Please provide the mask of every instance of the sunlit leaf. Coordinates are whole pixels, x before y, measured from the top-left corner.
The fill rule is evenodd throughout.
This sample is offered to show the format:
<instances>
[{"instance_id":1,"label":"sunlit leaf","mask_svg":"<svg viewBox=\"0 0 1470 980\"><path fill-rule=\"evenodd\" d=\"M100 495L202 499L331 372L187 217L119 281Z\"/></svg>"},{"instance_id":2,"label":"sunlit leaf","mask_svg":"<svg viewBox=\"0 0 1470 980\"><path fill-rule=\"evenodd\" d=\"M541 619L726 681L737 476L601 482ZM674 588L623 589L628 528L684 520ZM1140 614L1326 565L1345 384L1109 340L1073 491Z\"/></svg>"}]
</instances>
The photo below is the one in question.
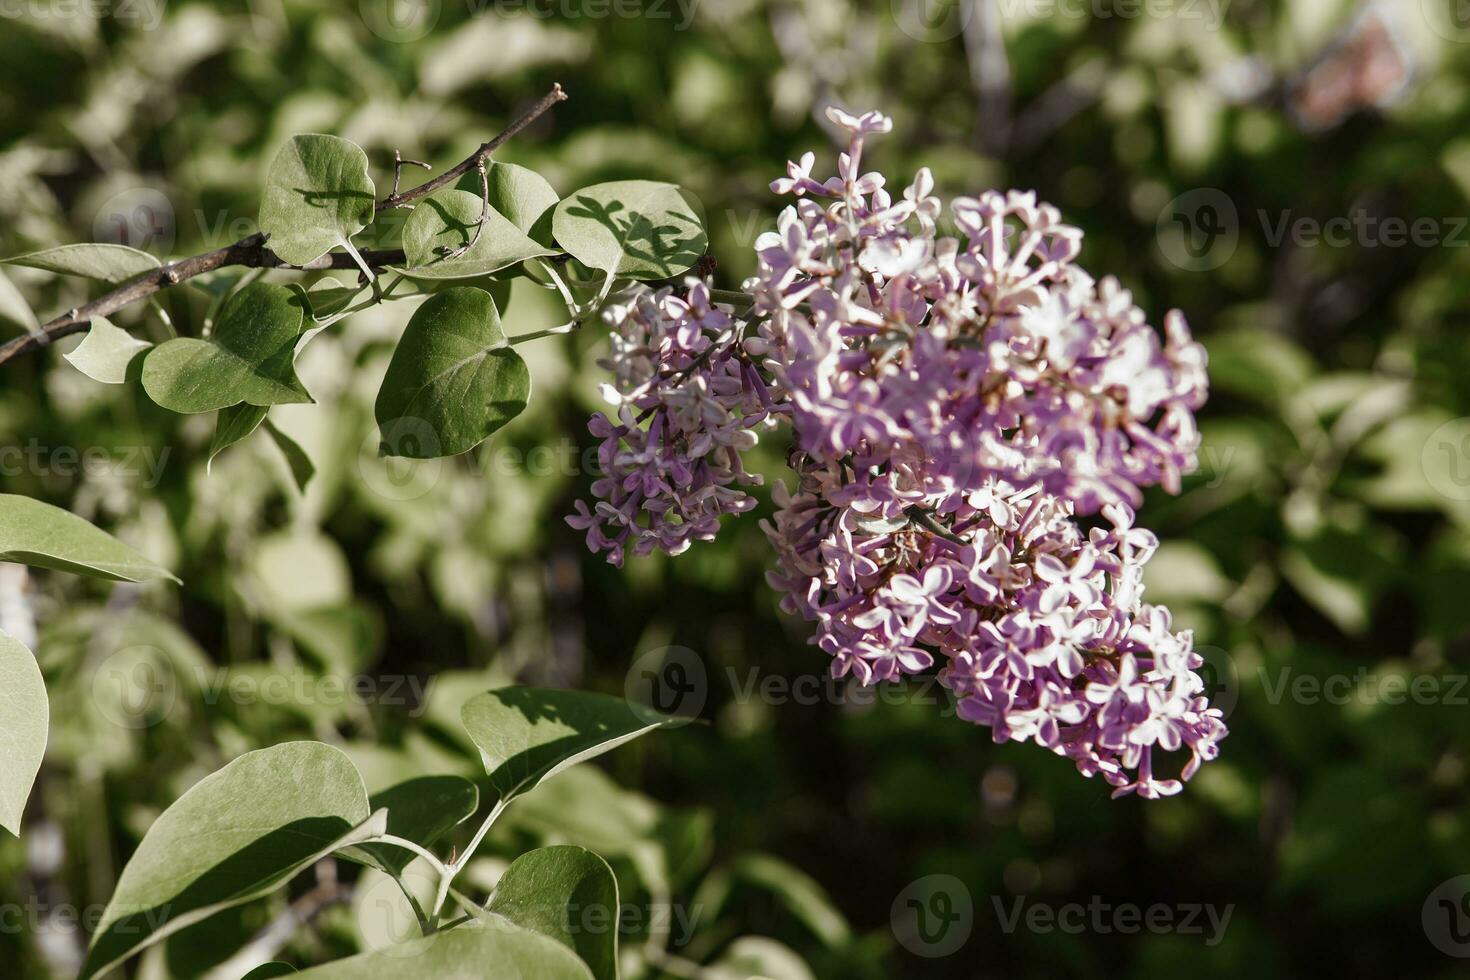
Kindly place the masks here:
<instances>
[{"instance_id":1,"label":"sunlit leaf","mask_svg":"<svg viewBox=\"0 0 1470 980\"><path fill-rule=\"evenodd\" d=\"M83 519L65 510L28 497L0 494L0 561L8 561L118 581L141 582L159 578L175 579L171 573Z\"/></svg>"},{"instance_id":2,"label":"sunlit leaf","mask_svg":"<svg viewBox=\"0 0 1470 980\"><path fill-rule=\"evenodd\" d=\"M190 788L155 821L124 868L113 895L97 926L82 975L83 980L105 971L142 948L216 912L267 894L325 855L367 837L381 835L387 823L384 811L371 812L361 777L342 751L319 742L289 742L243 755Z\"/></svg>"},{"instance_id":3,"label":"sunlit leaf","mask_svg":"<svg viewBox=\"0 0 1470 980\"><path fill-rule=\"evenodd\" d=\"M65 359L84 374L96 381L108 384L122 384L127 380L128 368L140 353L152 347L150 343L136 339L127 332L115 326L103 316L92 319L90 330L78 346L64 355Z\"/></svg>"},{"instance_id":4,"label":"sunlit leaf","mask_svg":"<svg viewBox=\"0 0 1470 980\"><path fill-rule=\"evenodd\" d=\"M350 141L330 135L309 134L295 136L279 151L269 170L258 218L259 229L269 235L268 246L283 260L294 265L306 264L347 241L374 219L375 186L368 174L368 159L360 147Z\"/></svg>"},{"instance_id":5,"label":"sunlit leaf","mask_svg":"<svg viewBox=\"0 0 1470 980\"><path fill-rule=\"evenodd\" d=\"M661 279L675 276L690 269L706 251L707 241L703 223L687 194L674 184L648 181L619 181L583 187L560 202L554 212L553 229L557 243L583 264L619 277L637 279Z\"/></svg>"},{"instance_id":6,"label":"sunlit leaf","mask_svg":"<svg viewBox=\"0 0 1470 980\"><path fill-rule=\"evenodd\" d=\"M151 254L125 245L106 243L79 243L60 246L2 260L0 263L29 267L60 274L78 276L113 283L119 283L160 267L160 261Z\"/></svg>"},{"instance_id":7,"label":"sunlit leaf","mask_svg":"<svg viewBox=\"0 0 1470 980\"><path fill-rule=\"evenodd\" d=\"M45 751L49 719L48 699L42 674L32 653L21 642L0 631L0 743L3 747L3 763L0 767L0 826L19 836L22 815Z\"/></svg>"},{"instance_id":8,"label":"sunlit leaf","mask_svg":"<svg viewBox=\"0 0 1470 980\"><path fill-rule=\"evenodd\" d=\"M538 243L495 209L488 210L477 237L475 229L483 210L481 196L449 187L436 193L419 203L403 228L403 246L407 260L405 274L416 279L462 279L484 276L530 258L553 254L553 250ZM446 258L441 249L456 250L467 246L465 252Z\"/></svg>"},{"instance_id":9,"label":"sunlit leaf","mask_svg":"<svg viewBox=\"0 0 1470 980\"><path fill-rule=\"evenodd\" d=\"M650 717L650 712L639 712L622 699L588 692L511 687L481 693L463 705L462 723L480 752L491 785L505 801L533 788L541 781L566 768L609 751L655 729L677 723L677 719Z\"/></svg>"}]
</instances>

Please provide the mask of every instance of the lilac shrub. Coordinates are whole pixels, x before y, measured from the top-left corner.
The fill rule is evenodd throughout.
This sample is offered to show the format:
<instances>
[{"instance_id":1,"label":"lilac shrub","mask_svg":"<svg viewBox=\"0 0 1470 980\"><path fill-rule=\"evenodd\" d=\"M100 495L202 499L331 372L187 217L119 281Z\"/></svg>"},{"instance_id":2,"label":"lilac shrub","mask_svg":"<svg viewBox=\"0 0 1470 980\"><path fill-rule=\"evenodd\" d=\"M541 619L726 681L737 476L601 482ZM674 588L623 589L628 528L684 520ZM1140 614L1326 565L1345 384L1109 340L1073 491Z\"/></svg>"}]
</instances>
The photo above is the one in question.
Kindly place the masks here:
<instances>
[{"instance_id":1,"label":"lilac shrub","mask_svg":"<svg viewBox=\"0 0 1470 980\"><path fill-rule=\"evenodd\" d=\"M1133 522L1145 486L1178 492L1181 475L1195 468L1199 437L1194 414L1207 397L1206 358L1179 312L1168 314L1163 339L1115 279L1095 280L1075 263L1082 235L1033 194L988 192L942 204L925 169L895 198L881 174L861 171L864 141L892 127L883 115L828 112L850 135L835 176L819 183L810 152L771 188L797 199L756 243L759 273L744 285L753 302L743 323L713 304L703 283L643 294L606 314L613 331L611 414L592 418L605 474L569 522L587 531L589 546L619 565L626 551L676 553L716 533L720 516L753 507L740 457L777 418L792 425L794 488L775 487L776 513L761 524L777 555L770 581L784 609L815 622L813 642L832 657L832 673L872 684L935 668L967 720L990 727L996 740L1028 739L1072 760L1084 775L1100 774L1116 791L1152 798L1177 793L1227 733L1219 710L1209 707L1190 631L1174 632L1167 609L1143 602L1142 570L1158 540ZM1188 752L1178 779L1156 776L1154 750Z\"/></svg>"}]
</instances>

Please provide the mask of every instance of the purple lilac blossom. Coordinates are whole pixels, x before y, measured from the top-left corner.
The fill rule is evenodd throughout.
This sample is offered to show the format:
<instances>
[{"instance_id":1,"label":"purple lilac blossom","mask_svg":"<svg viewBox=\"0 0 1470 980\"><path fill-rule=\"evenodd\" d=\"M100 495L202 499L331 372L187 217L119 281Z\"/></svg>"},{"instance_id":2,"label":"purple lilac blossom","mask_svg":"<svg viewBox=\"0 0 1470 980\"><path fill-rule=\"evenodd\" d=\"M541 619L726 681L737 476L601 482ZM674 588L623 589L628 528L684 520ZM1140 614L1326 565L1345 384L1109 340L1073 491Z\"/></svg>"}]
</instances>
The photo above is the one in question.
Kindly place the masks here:
<instances>
[{"instance_id":1,"label":"purple lilac blossom","mask_svg":"<svg viewBox=\"0 0 1470 980\"><path fill-rule=\"evenodd\" d=\"M696 540L714 539L721 515L749 510L756 501L741 488L760 484L760 476L745 472L741 455L757 443L756 430L768 421L770 400L758 371L733 342L735 326L729 314L712 304L707 286L693 279L682 298L671 289L638 292L627 305L612 304L603 315L613 330L612 356L599 363L613 373L613 383L601 386L611 411L592 416L588 429L601 440L598 457L603 476L593 484L594 507L578 500L569 525L586 531L588 547L621 568L627 549L640 557L658 549L675 556Z\"/></svg>"},{"instance_id":2,"label":"purple lilac blossom","mask_svg":"<svg viewBox=\"0 0 1470 980\"><path fill-rule=\"evenodd\" d=\"M756 244L759 274L746 282L755 329L737 331L696 283L684 302L664 290L612 315L620 425L594 417L609 477L595 484L596 508L569 519L617 563L630 536L640 554L659 546L672 554L715 532L720 515L750 508L738 455L778 416L793 423L795 488L775 487L776 513L762 525L778 557L769 579L786 610L815 622L813 642L832 657L832 672L869 685L932 669L956 697L960 717L991 728L996 741L1030 740L1072 760L1083 774L1148 798L1176 794L1227 733L1220 712L1208 704L1190 631L1173 632L1168 610L1142 602L1142 570L1158 541L1133 523L1144 486L1178 492L1181 475L1194 469L1199 438L1193 414L1206 398L1205 354L1177 312L1167 316L1163 340L1115 279L1095 280L1075 264L1082 235L1031 194L990 192L952 201L947 212L960 237L939 235L945 211L926 169L895 200L881 174L861 171L864 140L892 129L885 116L828 111L851 136L835 177L819 183L809 153L771 187L798 200ZM645 448L660 441L643 421L683 398L714 398L714 407L685 415L662 456ZM709 445L721 446L720 463L693 484L665 479L665 472L704 460ZM1156 776L1154 750L1188 753L1178 779ZM673 369L699 364L688 378Z\"/></svg>"}]
</instances>

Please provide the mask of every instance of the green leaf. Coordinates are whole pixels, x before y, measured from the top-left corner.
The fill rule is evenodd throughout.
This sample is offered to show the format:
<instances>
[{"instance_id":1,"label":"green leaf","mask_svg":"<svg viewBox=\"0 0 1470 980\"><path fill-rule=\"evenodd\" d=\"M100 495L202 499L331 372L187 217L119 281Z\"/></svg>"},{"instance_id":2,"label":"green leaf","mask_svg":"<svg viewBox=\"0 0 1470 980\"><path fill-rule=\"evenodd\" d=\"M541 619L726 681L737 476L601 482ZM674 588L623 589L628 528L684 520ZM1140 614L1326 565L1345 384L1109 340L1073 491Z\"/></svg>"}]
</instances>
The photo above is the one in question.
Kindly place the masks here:
<instances>
[{"instance_id":1,"label":"green leaf","mask_svg":"<svg viewBox=\"0 0 1470 980\"><path fill-rule=\"evenodd\" d=\"M151 254L125 245L104 243L79 243L60 246L2 260L0 264L9 264L30 267L64 275L73 275L113 283L120 283L160 267L160 261Z\"/></svg>"},{"instance_id":2,"label":"green leaf","mask_svg":"<svg viewBox=\"0 0 1470 980\"><path fill-rule=\"evenodd\" d=\"M293 265L307 264L338 245L347 245L350 238L373 221L376 188L368 173L368 160L362 149L351 141L330 135L309 134L295 136L279 151L270 168L257 222L261 231L270 235L268 245L282 260Z\"/></svg>"},{"instance_id":3,"label":"green leaf","mask_svg":"<svg viewBox=\"0 0 1470 980\"><path fill-rule=\"evenodd\" d=\"M705 252L707 245L705 230L690 197L674 184L647 181L619 181L584 187L559 203L554 213L553 230L558 244L587 267L602 270L616 277L648 280L673 277L689 270Z\"/></svg>"},{"instance_id":4,"label":"green leaf","mask_svg":"<svg viewBox=\"0 0 1470 980\"><path fill-rule=\"evenodd\" d=\"M598 980L617 980L617 943L620 911L617 880L605 860L587 849L573 845L558 845L534 850L518 857L500 877L487 909L517 924L556 939L576 952Z\"/></svg>"},{"instance_id":5,"label":"green leaf","mask_svg":"<svg viewBox=\"0 0 1470 980\"><path fill-rule=\"evenodd\" d=\"M544 177L528 167L518 166L513 163L496 163L490 167L490 206L508 218L511 223L543 245L551 245L551 217L562 199Z\"/></svg>"},{"instance_id":6,"label":"green leaf","mask_svg":"<svg viewBox=\"0 0 1470 980\"><path fill-rule=\"evenodd\" d=\"M455 287L433 295L413 314L391 360L376 401L375 414L381 431L384 454L420 458L455 455L468 451L523 411L530 393L530 374L523 360L507 344L493 299L487 291L470 287Z\"/></svg>"},{"instance_id":7,"label":"green leaf","mask_svg":"<svg viewBox=\"0 0 1470 980\"><path fill-rule=\"evenodd\" d=\"M242 288L223 303L211 339L179 338L161 344L146 355L141 379L146 392L161 407L184 414L195 414L227 408L244 402L259 407L285 403L304 403L312 400L293 371L295 345L305 322L306 303L300 291L279 285L256 282Z\"/></svg>"},{"instance_id":8,"label":"green leaf","mask_svg":"<svg viewBox=\"0 0 1470 980\"><path fill-rule=\"evenodd\" d=\"M592 980L592 974L577 956L557 941L498 918L488 917L422 938L329 963L298 973L299 980L532 980Z\"/></svg>"},{"instance_id":9,"label":"green leaf","mask_svg":"<svg viewBox=\"0 0 1470 980\"><path fill-rule=\"evenodd\" d=\"M535 241L511 221L493 208L485 214L485 220L476 239L474 231L483 209L480 194L449 188L437 192L420 203L406 221L403 231L403 245L407 261L404 274L415 279L466 279L489 274L530 258L554 254L553 250ZM473 240L473 244L461 254L450 259L438 253L439 248L460 249Z\"/></svg>"},{"instance_id":10,"label":"green leaf","mask_svg":"<svg viewBox=\"0 0 1470 980\"><path fill-rule=\"evenodd\" d=\"M487 173L490 204L520 230L542 245L550 246L552 241L551 217L560 198L550 184L539 173L519 165L493 162ZM479 194L478 174L470 174L460 180L458 187Z\"/></svg>"},{"instance_id":11,"label":"green leaf","mask_svg":"<svg viewBox=\"0 0 1470 980\"><path fill-rule=\"evenodd\" d=\"M115 326L104 317L98 316L91 321L91 328L81 343L63 357L84 374L96 381L107 384L123 384L127 379L129 366L140 353L154 345L133 337L126 331Z\"/></svg>"},{"instance_id":12,"label":"green leaf","mask_svg":"<svg viewBox=\"0 0 1470 980\"><path fill-rule=\"evenodd\" d=\"M8 561L111 580L137 583L160 578L178 581L171 573L83 519L65 510L24 496L0 494L0 561Z\"/></svg>"},{"instance_id":13,"label":"green leaf","mask_svg":"<svg viewBox=\"0 0 1470 980\"><path fill-rule=\"evenodd\" d=\"M34 657L24 644L0 630L0 743L3 747L4 764L0 766L0 826L19 836L22 815L44 755L48 735L49 707L43 677Z\"/></svg>"},{"instance_id":14,"label":"green leaf","mask_svg":"<svg viewBox=\"0 0 1470 980\"><path fill-rule=\"evenodd\" d=\"M81 980L103 973L137 951L215 913L269 893L324 856L364 838L381 835L386 825L386 813L370 811L366 791L355 767L342 751L320 742L289 742L243 755L190 788L155 821L124 868L115 891L96 929Z\"/></svg>"},{"instance_id":15,"label":"green leaf","mask_svg":"<svg viewBox=\"0 0 1470 980\"><path fill-rule=\"evenodd\" d=\"M294 967L289 964L279 961L271 961L254 968L243 976L240 980L268 980L293 974L297 972Z\"/></svg>"},{"instance_id":16,"label":"green leaf","mask_svg":"<svg viewBox=\"0 0 1470 980\"><path fill-rule=\"evenodd\" d=\"M430 775L410 779L375 794L369 802L373 810L386 809L388 814L387 833L428 847L475 813L479 804L478 790L474 783L459 776L445 775ZM374 843L361 845L350 850L344 855L396 876L415 859L415 853L396 845Z\"/></svg>"},{"instance_id":17,"label":"green leaf","mask_svg":"<svg viewBox=\"0 0 1470 980\"><path fill-rule=\"evenodd\" d=\"M510 687L482 693L464 703L461 714L463 725L479 750L491 784L504 802L531 789L541 781L573 765L605 753L644 734L678 721L670 718L648 719L623 699L586 692Z\"/></svg>"},{"instance_id":18,"label":"green leaf","mask_svg":"<svg viewBox=\"0 0 1470 980\"><path fill-rule=\"evenodd\" d=\"M254 433L264 421L269 407L241 404L219 410L216 420L216 428L207 454L207 466L211 465L214 458L225 449L238 443Z\"/></svg>"},{"instance_id":19,"label":"green leaf","mask_svg":"<svg viewBox=\"0 0 1470 980\"><path fill-rule=\"evenodd\" d=\"M267 431L285 458L298 491L304 493L309 482L315 474L315 466L297 442L270 422L265 422Z\"/></svg>"}]
</instances>

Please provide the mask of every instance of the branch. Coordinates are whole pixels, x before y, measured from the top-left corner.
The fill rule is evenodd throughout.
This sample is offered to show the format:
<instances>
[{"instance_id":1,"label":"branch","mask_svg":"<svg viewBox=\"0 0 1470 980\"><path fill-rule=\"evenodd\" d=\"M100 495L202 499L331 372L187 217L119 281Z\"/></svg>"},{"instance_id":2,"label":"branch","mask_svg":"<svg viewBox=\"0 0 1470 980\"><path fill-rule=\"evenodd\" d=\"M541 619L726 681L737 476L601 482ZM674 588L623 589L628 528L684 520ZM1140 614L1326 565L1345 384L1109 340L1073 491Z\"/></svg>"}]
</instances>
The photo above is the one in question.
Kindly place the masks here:
<instances>
[{"instance_id":1,"label":"branch","mask_svg":"<svg viewBox=\"0 0 1470 980\"><path fill-rule=\"evenodd\" d=\"M471 156L454 167L422 185L400 193L395 193L376 203L375 210L382 211L391 208L399 208L450 184L465 174L483 165L494 151L558 103L568 98L559 84L553 84L552 90L496 137L485 143Z\"/></svg>"},{"instance_id":2,"label":"branch","mask_svg":"<svg viewBox=\"0 0 1470 980\"><path fill-rule=\"evenodd\" d=\"M48 321L37 331L0 344L0 364L49 345L53 341L87 329L93 318L107 315L189 279L226 267L277 268L301 270L358 269L359 265L351 254L332 252L304 265L296 266L286 263L265 247L267 236L258 232L228 246L188 258L174 261L132 280L90 302ZM375 212L407 205L448 184L469 171L483 166L490 154L567 96L557 83L551 91L494 138L480 146L470 157L426 184L400 193L396 191L375 204ZM379 269L406 261L402 250L366 250L360 253L368 267Z\"/></svg>"}]
</instances>

